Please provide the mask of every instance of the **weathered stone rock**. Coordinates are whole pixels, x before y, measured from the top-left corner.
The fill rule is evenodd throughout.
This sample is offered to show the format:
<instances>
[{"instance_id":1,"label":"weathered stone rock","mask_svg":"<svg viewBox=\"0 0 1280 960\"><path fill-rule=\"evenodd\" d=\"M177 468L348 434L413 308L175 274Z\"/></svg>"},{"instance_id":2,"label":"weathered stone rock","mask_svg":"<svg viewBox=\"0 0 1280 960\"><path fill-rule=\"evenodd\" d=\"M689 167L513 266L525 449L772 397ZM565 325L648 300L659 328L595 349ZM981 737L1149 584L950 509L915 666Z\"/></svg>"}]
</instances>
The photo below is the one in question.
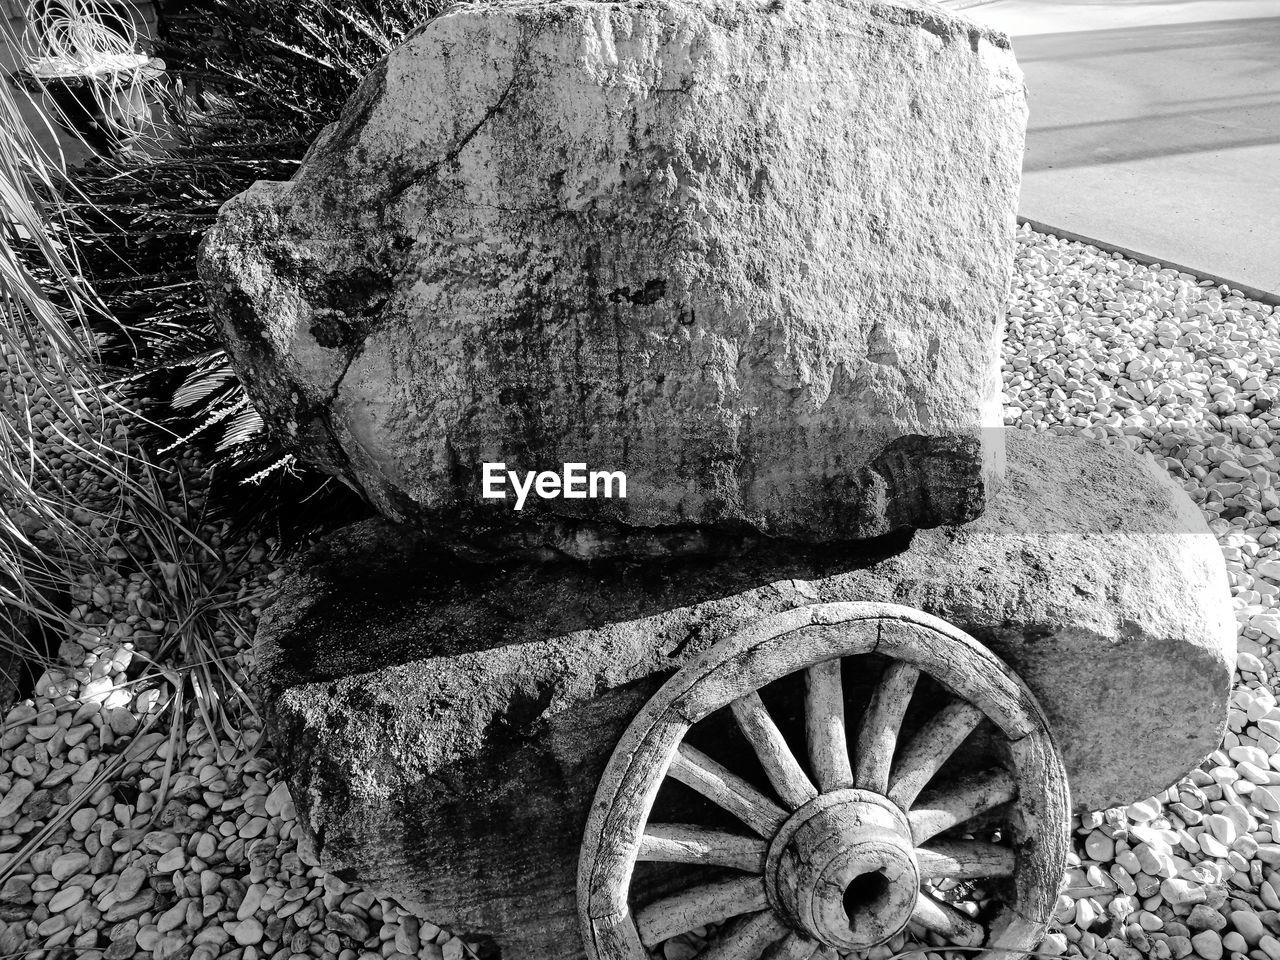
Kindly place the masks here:
<instances>
[{"instance_id":1,"label":"weathered stone rock","mask_svg":"<svg viewBox=\"0 0 1280 960\"><path fill-rule=\"evenodd\" d=\"M709 529L826 541L966 521L978 515L1000 468L999 425L999 337L1011 264L1025 112L1021 78L1006 39L921 1L789 3L659 0L641 3L537 2L463 9L432 19L373 71L288 183L260 183L226 205L204 248L202 270L237 370L268 421L302 456L365 492L383 514L492 551L546 544L581 557L706 548ZM504 462L510 470L559 470L565 462L627 474L627 499L536 499L515 513L511 499L482 499L482 463Z\"/></svg>"},{"instance_id":2,"label":"weathered stone rock","mask_svg":"<svg viewBox=\"0 0 1280 960\"><path fill-rule=\"evenodd\" d=\"M855 546L774 548L729 559L691 558L636 562L480 565L440 557L422 538L377 522L348 527L321 544L289 579L258 632L260 675L273 736L289 769L291 790L327 870L345 870L427 906L429 916L452 929L495 938L508 960L579 958L574 903L574 869L585 814L603 765L628 722L672 670L719 639L763 616L811 602L889 600L937 614L980 639L1016 669L1041 701L1062 749L1078 808L1097 809L1145 798L1173 782L1221 741L1233 668L1235 633L1221 552L1189 498L1149 460L1083 440L1010 433L1007 484L978 522Z\"/></svg>"}]
</instances>

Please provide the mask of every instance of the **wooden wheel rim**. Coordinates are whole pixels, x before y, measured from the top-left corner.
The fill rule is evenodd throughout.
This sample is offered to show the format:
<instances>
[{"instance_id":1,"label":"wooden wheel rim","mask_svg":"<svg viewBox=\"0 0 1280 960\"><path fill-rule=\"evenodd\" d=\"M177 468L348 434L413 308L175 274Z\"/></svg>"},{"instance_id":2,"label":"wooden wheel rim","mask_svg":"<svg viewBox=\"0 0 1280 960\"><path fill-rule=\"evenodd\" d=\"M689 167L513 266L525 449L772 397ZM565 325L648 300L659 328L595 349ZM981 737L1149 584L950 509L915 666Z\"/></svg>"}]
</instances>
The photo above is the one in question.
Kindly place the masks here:
<instances>
[{"instance_id":1,"label":"wooden wheel rim","mask_svg":"<svg viewBox=\"0 0 1280 960\"><path fill-rule=\"evenodd\" d=\"M1002 774L954 788L968 801L991 808L1013 799L1010 820L1016 857L1012 875L1014 896L984 932L982 957L1007 957L1029 951L1038 943L1051 917L1069 846L1069 796L1060 758L1039 705L1014 673L977 641L942 620L904 606L882 603L828 603L801 607L766 618L711 647L676 673L641 710L618 744L603 775L589 815L579 862L579 911L588 960L649 960L628 900L631 878L657 792L673 766L686 767L681 745L690 727L710 714L736 702L784 676L848 656L877 653L934 677L987 718L1006 738L1014 768L1010 778ZM738 951L704 950L700 957L757 959L774 943L769 957L806 959L829 948L780 920L764 881L762 874L727 880L711 895L750 904L733 932ZM909 815L917 844L957 823L946 812L925 807ZM754 824L741 812L739 818L769 842L786 821L785 810ZM932 773L917 783L898 783L900 806L909 807ZM819 784L816 792L829 793L829 784Z\"/></svg>"}]
</instances>

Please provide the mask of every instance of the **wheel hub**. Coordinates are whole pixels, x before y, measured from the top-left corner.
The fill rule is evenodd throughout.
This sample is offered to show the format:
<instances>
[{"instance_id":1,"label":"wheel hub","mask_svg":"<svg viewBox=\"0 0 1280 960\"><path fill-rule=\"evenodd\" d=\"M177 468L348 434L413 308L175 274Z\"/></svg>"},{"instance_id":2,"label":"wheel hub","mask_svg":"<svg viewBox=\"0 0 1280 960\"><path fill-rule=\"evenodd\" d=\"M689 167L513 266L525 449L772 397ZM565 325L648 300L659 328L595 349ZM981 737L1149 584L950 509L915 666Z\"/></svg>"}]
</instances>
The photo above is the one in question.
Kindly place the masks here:
<instances>
[{"instance_id":1,"label":"wheel hub","mask_svg":"<svg viewBox=\"0 0 1280 960\"><path fill-rule=\"evenodd\" d=\"M920 887L920 877L908 823L903 813L884 797L864 790L844 789L821 795L800 808L786 821L771 844L766 861L766 889L771 905L795 927L830 946L861 951L889 940L905 927L915 908Z\"/></svg>"}]
</instances>

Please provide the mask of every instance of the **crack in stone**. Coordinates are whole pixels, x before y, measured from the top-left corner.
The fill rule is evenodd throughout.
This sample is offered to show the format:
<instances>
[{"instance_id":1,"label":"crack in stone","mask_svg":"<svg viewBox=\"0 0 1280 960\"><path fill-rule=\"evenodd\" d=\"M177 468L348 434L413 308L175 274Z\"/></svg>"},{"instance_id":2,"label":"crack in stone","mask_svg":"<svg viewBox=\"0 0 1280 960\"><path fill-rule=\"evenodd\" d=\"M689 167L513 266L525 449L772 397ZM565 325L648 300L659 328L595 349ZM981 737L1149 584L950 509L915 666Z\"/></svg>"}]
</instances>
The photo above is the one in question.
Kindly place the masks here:
<instances>
[{"instance_id":1,"label":"crack in stone","mask_svg":"<svg viewBox=\"0 0 1280 960\"><path fill-rule=\"evenodd\" d=\"M435 166L437 168L448 162L454 161L484 126L500 113L515 86L516 80L520 73L520 64L517 64L506 87L496 101L489 107L481 118L472 128Z\"/></svg>"},{"instance_id":2,"label":"crack in stone","mask_svg":"<svg viewBox=\"0 0 1280 960\"><path fill-rule=\"evenodd\" d=\"M484 114L458 141L450 150L425 168L421 174L411 177L400 186L393 185L387 195L387 203L394 202L412 187L432 180L444 166L457 160L461 153L486 125L501 112L515 87L517 78L521 75L524 57L515 64L507 84L494 103L487 108Z\"/></svg>"},{"instance_id":3,"label":"crack in stone","mask_svg":"<svg viewBox=\"0 0 1280 960\"><path fill-rule=\"evenodd\" d=\"M338 393L355 360L356 356L363 348L368 336L357 345L353 346L346 358L341 370L335 379L325 403L326 411L337 399Z\"/></svg>"}]
</instances>

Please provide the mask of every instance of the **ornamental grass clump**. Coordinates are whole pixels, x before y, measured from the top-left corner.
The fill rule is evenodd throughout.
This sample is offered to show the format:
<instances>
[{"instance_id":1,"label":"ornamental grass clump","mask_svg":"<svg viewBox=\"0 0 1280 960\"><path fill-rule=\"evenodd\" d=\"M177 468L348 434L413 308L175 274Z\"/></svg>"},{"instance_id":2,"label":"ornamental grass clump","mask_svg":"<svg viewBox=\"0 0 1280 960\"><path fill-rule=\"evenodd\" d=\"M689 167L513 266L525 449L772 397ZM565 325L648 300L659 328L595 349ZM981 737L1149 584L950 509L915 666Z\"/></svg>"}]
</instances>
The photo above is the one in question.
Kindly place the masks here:
<instances>
[{"instance_id":1,"label":"ornamental grass clump","mask_svg":"<svg viewBox=\"0 0 1280 960\"><path fill-rule=\"evenodd\" d=\"M92 349L84 330L87 317L102 307L81 278L65 220L55 211L60 177L59 163L39 142L10 87L0 83L0 346L8 372L0 391L0 598L4 604L0 625L0 648L26 658L37 653L31 646L32 622L56 611L57 567L75 560L90 548L89 539L71 517L78 505L64 474L66 459L97 471L108 467L117 457L104 449L102 411L89 370Z\"/></svg>"},{"instance_id":2,"label":"ornamental grass clump","mask_svg":"<svg viewBox=\"0 0 1280 960\"><path fill-rule=\"evenodd\" d=\"M136 13L123 4L69 0L30 8L26 34L0 38L25 60L20 83L0 84L0 347L8 373L0 390L0 671L14 679L24 663L30 675L49 662L73 595L103 562L121 562L137 546L154 563L204 565L210 558L186 521L184 504L172 502L179 461L157 461L138 444L141 438L157 456L200 454L215 483L256 481L250 496L238 489L235 506L284 530L314 515L317 495L361 509L329 481L293 469L292 458L269 437L226 360L208 314L195 269L197 245L221 204L256 180L291 176L308 144L372 64L434 10L425 0L362 0L353 4L198 1L162 19L158 48L172 65L160 79L134 68L154 61L140 49ZM73 79L92 95L93 124L66 108L65 88ZM75 136L95 154L88 163L69 172L56 144ZM119 106L137 101L139 84L160 124ZM200 618L178 617L198 642ZM187 555L163 557L177 547Z\"/></svg>"},{"instance_id":3,"label":"ornamental grass clump","mask_svg":"<svg viewBox=\"0 0 1280 960\"><path fill-rule=\"evenodd\" d=\"M28 683L48 695L70 679L73 667L84 660L84 645L128 634L136 688L155 688L160 701L175 708L166 723L180 723L183 712L207 717L207 729L229 729L224 710L233 700L253 709L224 668L223 637L244 632L229 599L237 596L236 563L226 560L205 524L186 478L194 466L189 460L159 459L138 441L139 414L104 372L100 347L104 338L124 335L109 306L85 276L80 213L89 207L60 155L53 111L43 92L0 83L0 353L5 365L0 381L0 707L4 708ZM126 581L148 583L150 632L92 614L117 584ZM18 870L24 857L9 856L5 871ZM21 849L29 854L40 846L35 838Z\"/></svg>"},{"instance_id":4,"label":"ornamental grass clump","mask_svg":"<svg viewBox=\"0 0 1280 960\"><path fill-rule=\"evenodd\" d=\"M104 346L105 357L120 368L124 387L159 429L152 435L162 448L197 448L214 472L215 488L235 487L235 510L291 529L317 515L316 497L357 510L357 500L334 482L309 472L270 436L232 370L210 316L196 272L197 246L223 203L258 180L288 180L321 127L336 117L344 101L371 67L439 7L428 0L358 0L352 3L196 0L176 12L164 11L157 51L165 61L169 86L163 102L168 139L163 151L134 152L77 171L78 196L70 200L87 269L120 326Z\"/></svg>"}]
</instances>

